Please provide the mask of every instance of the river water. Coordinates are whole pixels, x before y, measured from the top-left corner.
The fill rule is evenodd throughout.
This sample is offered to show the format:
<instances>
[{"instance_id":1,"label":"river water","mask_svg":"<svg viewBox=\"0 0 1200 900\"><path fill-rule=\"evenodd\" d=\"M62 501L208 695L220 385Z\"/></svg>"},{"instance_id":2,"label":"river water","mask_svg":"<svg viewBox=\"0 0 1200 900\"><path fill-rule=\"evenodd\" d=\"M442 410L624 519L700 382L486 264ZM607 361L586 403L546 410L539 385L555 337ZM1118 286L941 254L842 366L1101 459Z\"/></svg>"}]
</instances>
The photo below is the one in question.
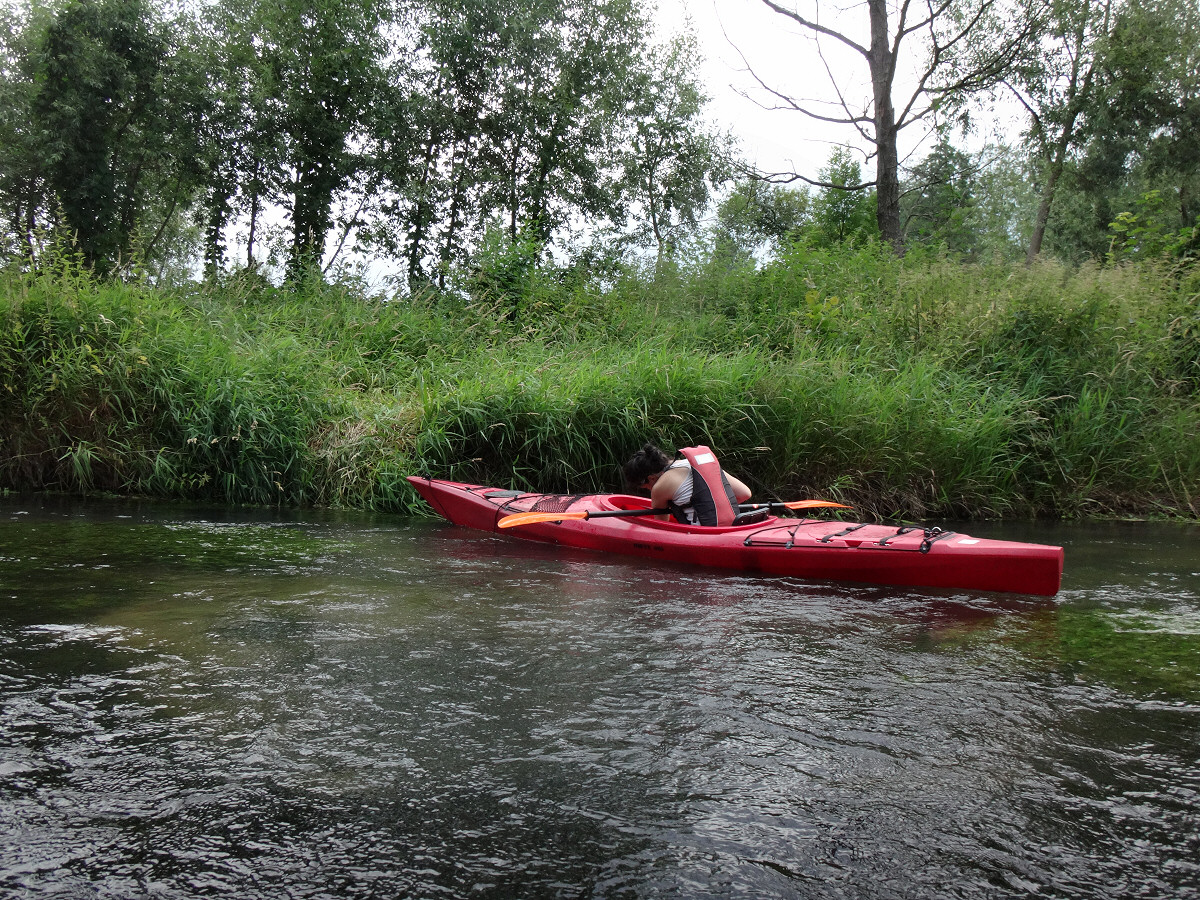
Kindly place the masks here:
<instances>
[{"instance_id":1,"label":"river water","mask_svg":"<svg viewBox=\"0 0 1200 900\"><path fill-rule=\"evenodd\" d=\"M1066 546L1064 589L1055 600L808 583L701 571L546 547L421 520L362 514L245 512L175 505L0 499L0 897L798 897L803 898L1200 897L1200 527L1168 524L972 525L962 530Z\"/></svg>"}]
</instances>

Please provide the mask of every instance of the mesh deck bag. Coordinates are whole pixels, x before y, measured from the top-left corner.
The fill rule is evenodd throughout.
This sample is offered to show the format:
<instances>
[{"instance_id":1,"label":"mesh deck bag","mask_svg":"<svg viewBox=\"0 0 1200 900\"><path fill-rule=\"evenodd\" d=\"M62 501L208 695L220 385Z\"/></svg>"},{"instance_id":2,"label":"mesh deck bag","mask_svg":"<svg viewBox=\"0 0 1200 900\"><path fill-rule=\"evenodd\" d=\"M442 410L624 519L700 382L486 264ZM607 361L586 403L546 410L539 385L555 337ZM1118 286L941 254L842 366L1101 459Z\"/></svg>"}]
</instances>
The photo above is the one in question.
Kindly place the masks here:
<instances>
[{"instance_id":1,"label":"mesh deck bag","mask_svg":"<svg viewBox=\"0 0 1200 900\"><path fill-rule=\"evenodd\" d=\"M589 495L584 493L574 495L546 495L536 502L529 512L566 512L577 501Z\"/></svg>"}]
</instances>

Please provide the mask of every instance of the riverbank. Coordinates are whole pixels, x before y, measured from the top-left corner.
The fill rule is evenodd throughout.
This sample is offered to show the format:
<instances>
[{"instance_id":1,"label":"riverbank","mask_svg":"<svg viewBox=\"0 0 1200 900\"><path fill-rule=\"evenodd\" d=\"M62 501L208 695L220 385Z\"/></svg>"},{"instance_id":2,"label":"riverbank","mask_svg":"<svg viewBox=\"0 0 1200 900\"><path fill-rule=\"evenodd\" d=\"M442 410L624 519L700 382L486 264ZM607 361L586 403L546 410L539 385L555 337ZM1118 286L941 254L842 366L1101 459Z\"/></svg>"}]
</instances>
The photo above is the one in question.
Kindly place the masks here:
<instances>
[{"instance_id":1,"label":"riverbank","mask_svg":"<svg viewBox=\"0 0 1200 900\"><path fill-rule=\"evenodd\" d=\"M67 267L53 274L0 276L0 488L146 495L240 503L343 506L398 511L422 509L402 477L413 472L537 490L617 490L619 463L648 438L667 446L707 442L762 495L840 499L866 514L903 517L1200 516L1200 270L1148 264L1082 268L971 265L934 258L897 260L876 249L817 251L798 248L762 271L618 272L603 279L551 268L526 274L516 286L476 277L454 294L384 301L350 284L284 291L251 278L169 291L95 281Z\"/></svg>"}]
</instances>

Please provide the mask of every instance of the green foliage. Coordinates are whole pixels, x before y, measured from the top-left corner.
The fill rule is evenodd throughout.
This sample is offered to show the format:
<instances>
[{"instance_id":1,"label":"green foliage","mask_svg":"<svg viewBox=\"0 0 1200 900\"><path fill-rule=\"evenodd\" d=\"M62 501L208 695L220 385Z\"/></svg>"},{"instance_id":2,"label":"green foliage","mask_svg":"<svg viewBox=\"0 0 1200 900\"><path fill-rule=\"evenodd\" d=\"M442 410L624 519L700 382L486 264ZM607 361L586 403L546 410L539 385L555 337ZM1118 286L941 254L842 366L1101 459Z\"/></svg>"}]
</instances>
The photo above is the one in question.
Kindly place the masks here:
<instances>
[{"instance_id":1,"label":"green foliage","mask_svg":"<svg viewBox=\"0 0 1200 900\"><path fill-rule=\"evenodd\" d=\"M285 170L288 148L280 55L287 52L285 8L266 5L253 0L230 0L202 7L191 50L191 71L204 73L204 87L197 90L201 112L197 128L197 165L203 170L203 191L198 210L204 229L204 258L206 276L216 281L226 265L226 235L233 221L243 216L247 224L245 266L254 266L260 238L260 215L269 205L283 202L288 188L288 174Z\"/></svg>"},{"instance_id":2,"label":"green foliage","mask_svg":"<svg viewBox=\"0 0 1200 900\"><path fill-rule=\"evenodd\" d=\"M1029 176L1029 159L1017 149L1001 144L988 144L971 159L976 171L972 181L973 203L968 225L974 237L971 253L975 259L987 261L996 256L1010 260L1023 257L1029 244L1037 201L1036 188Z\"/></svg>"},{"instance_id":3,"label":"green foliage","mask_svg":"<svg viewBox=\"0 0 1200 900\"><path fill-rule=\"evenodd\" d=\"M814 195L756 182L741 183L721 204L714 232L700 225L716 190L739 169L731 137L707 121L694 37L686 33L658 43L647 11L633 0L422 0L411 4L375 0L231 0L218 4L162 4L154 0L17 0L0 14L0 257L32 269L66 240L97 273L180 282L200 269L215 283L240 265L285 271L296 285L328 277L343 252L387 256L402 266L411 296L445 290L453 273L492 251L488 229L501 226L514 246L529 236L556 259L577 248L581 231L612 248L655 248L660 270L689 265L709 237L720 246L708 277L756 266L800 238L820 247L875 241L882 226L891 246L985 258L1028 242L1035 256L1044 232L1054 252L1074 263L1104 256L1118 224L1117 254L1194 253L1200 174L1196 109L1200 15L1190 0L1025 4L998 9L951 3L916 27L941 41L911 99L892 108L893 79L907 29L888 40L885 7L871 4L872 39L863 49L881 119L871 122L844 110L873 151L874 176L864 176L848 150L837 150L817 178L827 186ZM1038 173L1011 157L987 172L944 141L914 167L901 206L896 136L908 125L964 110L973 92L994 87L1003 76L1031 116L1027 133ZM802 28L824 30L797 13L784 13ZM1151 224L1145 197L1162 198ZM241 259L231 261L226 244L236 241Z\"/></svg>"},{"instance_id":4,"label":"green foliage","mask_svg":"<svg viewBox=\"0 0 1200 900\"><path fill-rule=\"evenodd\" d=\"M714 232L714 260L723 265L749 264L763 250L778 254L801 237L802 230L809 221L812 199L806 188L797 189L756 179L743 179L735 184L728 196L719 204Z\"/></svg>"},{"instance_id":5,"label":"green foliage","mask_svg":"<svg viewBox=\"0 0 1200 900\"><path fill-rule=\"evenodd\" d=\"M914 167L901 195L901 222L910 243L945 247L953 252L967 253L975 249L977 240L973 224L973 209L976 204L973 167L969 157L942 139L924 160Z\"/></svg>"},{"instance_id":6,"label":"green foliage","mask_svg":"<svg viewBox=\"0 0 1200 900\"><path fill-rule=\"evenodd\" d=\"M933 255L897 257L877 241L850 248L795 243L762 269L628 269L599 279L542 260L535 240L510 244L499 234L474 271L453 275L464 290L409 299L369 297L354 283L276 288L247 273L218 287L167 292L96 282L68 259L39 273L0 276L0 487L152 494L243 502L420 509L403 476L417 472L537 489L582 491L619 488L619 463L648 438L668 447L706 441L762 495L829 496L880 516L1200 514L1200 318L1200 271L1151 261L1070 271L1057 265L967 264Z\"/></svg>"},{"instance_id":7,"label":"green foliage","mask_svg":"<svg viewBox=\"0 0 1200 900\"><path fill-rule=\"evenodd\" d=\"M828 245L877 237L879 233L876 217L874 192L859 188L862 182L861 167L848 150L839 147L833 151L826 167L819 174L820 181L832 186L822 188L813 203L811 238L818 243Z\"/></svg>"},{"instance_id":8,"label":"green foliage","mask_svg":"<svg viewBox=\"0 0 1200 900\"><path fill-rule=\"evenodd\" d=\"M644 12L630 0L489 0L467 4L442 0L410 6L413 45L397 49L406 54L395 90L376 126L381 152L377 176L389 197L381 207L364 215L368 222L363 232L373 246L404 260L411 290L420 291L431 282L444 289L451 264L462 263L482 244L487 227L500 220L514 243L525 233L544 244L579 217L600 222L621 220L628 199L623 167L636 152L633 135L643 116L655 116L657 91L692 88L691 83L665 84L665 76L650 69ZM690 185L675 184L669 201L656 191L654 197L675 212L691 204ZM654 157L660 172L671 168L671 146ZM663 122L652 118L645 126L651 130Z\"/></svg>"},{"instance_id":9,"label":"green foliage","mask_svg":"<svg viewBox=\"0 0 1200 900\"><path fill-rule=\"evenodd\" d=\"M0 256L28 261L35 258L40 248L38 234L49 222L49 188L46 182L46 168L39 131L30 121L36 92L35 67L33 49L46 26L32 10L21 10L14 5L0 11L0 206L3 230L0 234Z\"/></svg>"},{"instance_id":10,"label":"green foliage","mask_svg":"<svg viewBox=\"0 0 1200 900\"><path fill-rule=\"evenodd\" d=\"M188 137L193 125L187 121L190 100L175 72L168 26L141 0L72 0L59 8L31 53L36 85L28 112L38 135L36 146L45 159L43 175L62 213L64 225L87 265L102 274L129 260L136 250L143 258L149 255L180 203L186 203L196 174L191 169Z\"/></svg>"},{"instance_id":11,"label":"green foliage","mask_svg":"<svg viewBox=\"0 0 1200 900\"><path fill-rule=\"evenodd\" d=\"M1165 255L1176 257L1200 255L1200 217L1195 225L1179 229L1177 214L1166 209L1165 201L1160 191L1152 190L1144 193L1137 204L1136 211L1122 211L1109 226L1113 236L1111 254L1115 259L1134 258L1151 258Z\"/></svg>"},{"instance_id":12,"label":"green foliage","mask_svg":"<svg viewBox=\"0 0 1200 900\"><path fill-rule=\"evenodd\" d=\"M219 280L228 266L285 263L289 281L324 278L343 247L386 255L403 262L414 295L432 284L444 290L450 270L481 248L488 224L500 221L512 242L527 233L548 247L583 220L622 233L624 241L655 241L663 253L690 237L712 189L727 167L728 141L700 119L705 99L696 79L694 41L654 44L646 14L633 0L485 0L467 5L439 0L395 4L373 0L340 0L161 5L151 0L78 0L47 6L32 1L0 13L0 255L31 267L57 225L97 273L128 277L146 263L164 281L203 262L206 278ZM227 245L236 239L245 248L241 260L230 260ZM329 236L338 236L332 257L326 251Z\"/></svg>"},{"instance_id":13,"label":"green foliage","mask_svg":"<svg viewBox=\"0 0 1200 900\"><path fill-rule=\"evenodd\" d=\"M464 276L454 279L454 287L461 287L472 300L486 307L494 307L498 313L513 321L529 322L555 310L561 293L557 277L560 273L552 263L544 259L544 247L536 236L526 233L513 242L505 231L493 227L486 233L482 247L472 260Z\"/></svg>"},{"instance_id":14,"label":"green foliage","mask_svg":"<svg viewBox=\"0 0 1200 900\"><path fill-rule=\"evenodd\" d=\"M1138 0L1122 7L1115 21L1111 39L1105 51L1106 78L1102 119L1089 148L1090 154L1114 157L1125 152L1124 167L1145 177L1149 187L1170 198L1176 218L1172 228L1193 227L1200 218L1200 124L1195 98L1200 90L1200 11L1194 3L1178 0Z\"/></svg>"},{"instance_id":15,"label":"green foliage","mask_svg":"<svg viewBox=\"0 0 1200 900\"><path fill-rule=\"evenodd\" d=\"M650 48L648 60L635 80L633 126L629 150L623 160L625 188L631 200L645 208L646 225L660 260L675 253L683 236L697 233L697 220L708 204L711 185L725 180L732 156L731 139L714 133L699 120L707 100L699 84L697 43L692 36L680 36L667 48Z\"/></svg>"},{"instance_id":16,"label":"green foliage","mask_svg":"<svg viewBox=\"0 0 1200 900\"><path fill-rule=\"evenodd\" d=\"M382 83L381 61L388 48L380 31L381 19L376 0L324 0L318 3L296 1L276 4L269 57L281 104L281 124L285 137L285 167L294 172L290 202L292 246L289 258L289 276L299 279L322 266L326 236L333 223L332 206L336 195L364 164L351 150L351 141L358 136Z\"/></svg>"},{"instance_id":17,"label":"green foliage","mask_svg":"<svg viewBox=\"0 0 1200 900\"><path fill-rule=\"evenodd\" d=\"M1099 73L1092 102L1086 108L1087 127L1081 153L1063 167L1063 184L1047 234L1051 248L1071 261L1101 257L1112 250L1118 257L1165 253L1178 256L1196 253L1200 208L1200 124L1194 99L1200 91L1200 72L1196 49L1200 44L1200 13L1193 3L1170 0L1137 0L1114 9L1107 39L1099 48Z\"/></svg>"}]
</instances>

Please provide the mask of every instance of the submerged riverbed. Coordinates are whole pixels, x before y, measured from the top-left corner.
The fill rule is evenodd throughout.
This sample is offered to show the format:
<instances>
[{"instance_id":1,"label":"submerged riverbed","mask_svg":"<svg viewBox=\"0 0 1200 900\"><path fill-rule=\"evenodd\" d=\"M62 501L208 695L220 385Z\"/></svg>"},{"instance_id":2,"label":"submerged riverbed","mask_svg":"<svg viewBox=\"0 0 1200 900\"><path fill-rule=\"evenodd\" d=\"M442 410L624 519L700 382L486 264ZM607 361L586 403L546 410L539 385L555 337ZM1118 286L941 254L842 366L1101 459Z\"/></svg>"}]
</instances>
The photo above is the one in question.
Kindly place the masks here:
<instances>
[{"instance_id":1,"label":"submerged riverbed","mask_svg":"<svg viewBox=\"0 0 1200 900\"><path fill-rule=\"evenodd\" d=\"M1200 897L1200 527L1162 524L962 526L970 533L1065 545L1064 589L1055 600L808 583L657 565L532 544L429 522L370 514L233 512L188 506L6 498L0 508L0 895L19 897L651 897Z\"/></svg>"}]
</instances>

